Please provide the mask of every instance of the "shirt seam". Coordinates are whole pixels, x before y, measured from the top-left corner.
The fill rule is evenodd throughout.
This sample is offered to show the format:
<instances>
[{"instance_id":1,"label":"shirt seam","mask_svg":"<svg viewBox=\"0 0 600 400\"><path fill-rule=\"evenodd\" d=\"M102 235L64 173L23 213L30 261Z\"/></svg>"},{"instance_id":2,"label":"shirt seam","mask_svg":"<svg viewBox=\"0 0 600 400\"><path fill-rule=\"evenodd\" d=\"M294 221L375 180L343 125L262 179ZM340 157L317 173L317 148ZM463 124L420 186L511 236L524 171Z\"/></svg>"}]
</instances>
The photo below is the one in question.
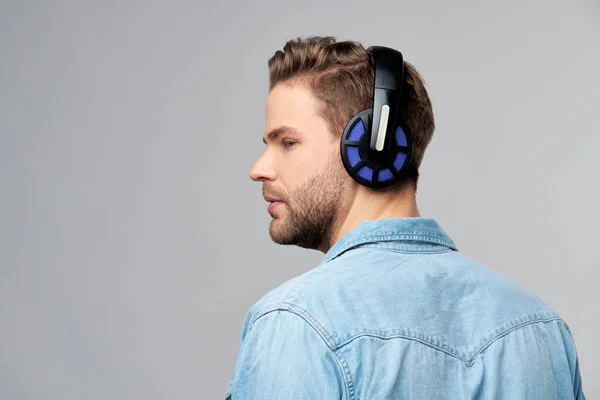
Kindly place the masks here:
<instances>
[{"instance_id":1,"label":"shirt seam","mask_svg":"<svg viewBox=\"0 0 600 400\"><path fill-rule=\"evenodd\" d=\"M399 338L417 342L422 344L435 350L439 351L448 355L463 362L467 363L467 360L450 351L445 349L430 342L405 334L397 333L399 334L385 335L366 332L355 335L347 340L336 347L336 351L349 344L355 340L361 337L365 336L378 338L383 340Z\"/></svg>"},{"instance_id":2,"label":"shirt seam","mask_svg":"<svg viewBox=\"0 0 600 400\"><path fill-rule=\"evenodd\" d=\"M445 246L453 250L457 250L456 244L447 239L435 237L427 234L426 232L422 234L413 234L391 235L385 235L362 237L344 244L337 252L337 254L331 256L331 257L327 262L331 261L349 250L356 245L368 243L373 241L406 240L420 240Z\"/></svg>"},{"instance_id":3,"label":"shirt seam","mask_svg":"<svg viewBox=\"0 0 600 400\"><path fill-rule=\"evenodd\" d=\"M354 400L354 386L349 368L346 362L340 354L335 349L335 343L330 335L327 331L308 311L290 303L280 302L279 304L264 307L258 312L255 313L256 317L251 323L248 329L248 331L252 328L257 320L266 315L275 311L287 311L300 317L314 330L334 356L337 365L344 379L346 394L349 400Z\"/></svg>"},{"instance_id":4,"label":"shirt seam","mask_svg":"<svg viewBox=\"0 0 600 400\"><path fill-rule=\"evenodd\" d=\"M486 349L490 347L494 343L513 332L526 326L527 326L539 323L547 323L555 321L561 321L561 316L555 316L548 318L540 318L524 322L516 325L504 331L498 335L493 338L487 343L467 361L467 365L472 365L477 357L484 353Z\"/></svg>"},{"instance_id":5,"label":"shirt seam","mask_svg":"<svg viewBox=\"0 0 600 400\"><path fill-rule=\"evenodd\" d=\"M558 320L561 321L560 315L547 318L538 318L520 323L502 331L487 342L470 358L465 357L461 357L455 349L446 349L429 341L413 336L407 333L400 333L385 335L368 332L363 332L355 335L336 346L334 350L335 352L357 339L364 336L378 338L383 340L399 338L416 342L446 354L464 363L468 366L472 365L477 357L482 354L485 350L495 342L514 331L526 326L538 323L546 323Z\"/></svg>"},{"instance_id":6,"label":"shirt seam","mask_svg":"<svg viewBox=\"0 0 600 400\"><path fill-rule=\"evenodd\" d=\"M356 243L364 241L383 240L396 240L401 239L422 240L426 242L433 242L439 244L445 245L449 247L455 247L455 245L452 241L442 237L437 237L429 234L425 232L420 233L414 232L416 233L404 234L384 234L369 236L364 236L360 238L355 239L347 243L347 245L352 245Z\"/></svg>"},{"instance_id":7,"label":"shirt seam","mask_svg":"<svg viewBox=\"0 0 600 400\"><path fill-rule=\"evenodd\" d=\"M375 251L379 251L399 253L406 254L425 254L429 255L447 253L453 251L453 250L447 247L440 249L435 249L429 250L413 248L405 247L395 247L393 248L373 246L367 247L359 247L357 248L367 249Z\"/></svg>"}]
</instances>

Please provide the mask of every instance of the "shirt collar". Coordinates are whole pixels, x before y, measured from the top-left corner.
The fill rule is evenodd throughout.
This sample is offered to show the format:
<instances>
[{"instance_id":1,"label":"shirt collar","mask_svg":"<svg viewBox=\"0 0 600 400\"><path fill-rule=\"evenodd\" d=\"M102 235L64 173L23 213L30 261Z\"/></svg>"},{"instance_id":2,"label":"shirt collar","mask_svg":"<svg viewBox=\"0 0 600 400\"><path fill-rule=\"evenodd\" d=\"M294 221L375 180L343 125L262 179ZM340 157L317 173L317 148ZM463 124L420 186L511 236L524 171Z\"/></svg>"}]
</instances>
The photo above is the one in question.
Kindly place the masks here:
<instances>
[{"instance_id":1,"label":"shirt collar","mask_svg":"<svg viewBox=\"0 0 600 400\"><path fill-rule=\"evenodd\" d=\"M418 249L419 245L425 247L428 245L436 245L444 247L454 251L458 251L457 247L450 237L444 232L436 221L430 218L418 217L397 217L395 218L387 218L375 220L363 220L354 228L341 237L330 249L325 255L321 262L322 264L330 261L352 248L371 243L382 242L396 242L400 248L402 244L406 245L409 242Z\"/></svg>"}]
</instances>

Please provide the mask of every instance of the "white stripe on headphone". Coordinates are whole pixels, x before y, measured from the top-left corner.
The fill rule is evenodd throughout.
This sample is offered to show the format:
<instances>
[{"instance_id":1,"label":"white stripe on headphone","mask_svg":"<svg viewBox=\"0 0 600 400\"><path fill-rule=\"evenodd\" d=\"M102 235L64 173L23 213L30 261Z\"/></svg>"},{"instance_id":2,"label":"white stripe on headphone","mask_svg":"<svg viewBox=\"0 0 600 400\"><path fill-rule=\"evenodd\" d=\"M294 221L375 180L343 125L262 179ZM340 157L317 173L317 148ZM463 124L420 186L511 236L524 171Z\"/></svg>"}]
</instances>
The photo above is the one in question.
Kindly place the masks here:
<instances>
[{"instance_id":1,"label":"white stripe on headphone","mask_svg":"<svg viewBox=\"0 0 600 400\"><path fill-rule=\"evenodd\" d=\"M375 150L379 151L383 150L384 143L386 134L389 114L390 107L385 103L382 107L381 114L377 136Z\"/></svg>"}]
</instances>

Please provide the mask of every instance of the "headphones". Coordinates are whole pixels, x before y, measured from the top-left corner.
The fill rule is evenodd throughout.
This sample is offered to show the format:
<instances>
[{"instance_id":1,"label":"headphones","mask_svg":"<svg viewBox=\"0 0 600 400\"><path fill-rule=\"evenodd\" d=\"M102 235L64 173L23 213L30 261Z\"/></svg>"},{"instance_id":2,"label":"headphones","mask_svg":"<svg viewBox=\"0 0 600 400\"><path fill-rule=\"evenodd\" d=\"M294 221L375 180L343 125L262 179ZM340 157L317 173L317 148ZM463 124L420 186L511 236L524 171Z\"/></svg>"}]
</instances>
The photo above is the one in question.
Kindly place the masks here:
<instances>
[{"instance_id":1,"label":"headphones","mask_svg":"<svg viewBox=\"0 0 600 400\"><path fill-rule=\"evenodd\" d=\"M372 188L381 188L389 185L407 175L412 153L412 143L410 133L399 117L400 101L404 72L403 56L400 52L391 48L380 46L371 46L367 50L371 57L374 67L374 80L373 107L361 111L349 120L341 137L341 155L344 167L353 179L362 185Z\"/></svg>"}]
</instances>

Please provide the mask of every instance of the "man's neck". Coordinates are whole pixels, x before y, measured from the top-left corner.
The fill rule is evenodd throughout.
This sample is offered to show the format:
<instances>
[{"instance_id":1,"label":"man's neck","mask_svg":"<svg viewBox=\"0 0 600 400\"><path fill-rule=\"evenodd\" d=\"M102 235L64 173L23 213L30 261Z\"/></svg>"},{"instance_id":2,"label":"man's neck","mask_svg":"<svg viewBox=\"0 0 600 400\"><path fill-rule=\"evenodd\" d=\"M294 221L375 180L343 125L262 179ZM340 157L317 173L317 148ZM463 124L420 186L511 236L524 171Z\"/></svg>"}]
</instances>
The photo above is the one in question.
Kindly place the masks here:
<instances>
[{"instance_id":1,"label":"man's neck","mask_svg":"<svg viewBox=\"0 0 600 400\"><path fill-rule=\"evenodd\" d=\"M358 226L362 220L375 220L388 218L419 217L420 215L416 201L416 196L413 189L408 189L396 194L392 193L389 194L377 193L362 188L356 191L353 201L347 205L345 212L341 214L332 228L329 242L319 250L325 253L342 237L347 233Z\"/></svg>"}]
</instances>

